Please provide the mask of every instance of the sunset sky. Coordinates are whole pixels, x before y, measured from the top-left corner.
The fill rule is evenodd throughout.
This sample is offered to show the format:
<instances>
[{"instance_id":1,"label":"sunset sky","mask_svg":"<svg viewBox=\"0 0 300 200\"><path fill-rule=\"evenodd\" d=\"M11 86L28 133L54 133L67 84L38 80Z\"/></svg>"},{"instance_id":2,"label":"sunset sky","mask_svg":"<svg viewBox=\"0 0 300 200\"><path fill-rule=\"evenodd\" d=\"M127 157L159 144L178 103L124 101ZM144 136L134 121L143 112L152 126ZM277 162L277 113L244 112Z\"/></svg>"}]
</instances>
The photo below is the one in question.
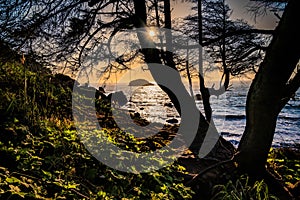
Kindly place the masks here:
<instances>
[{"instance_id":1,"label":"sunset sky","mask_svg":"<svg viewBox=\"0 0 300 200\"><path fill-rule=\"evenodd\" d=\"M249 4L249 0L242 0L244 1L236 0L227 0L227 2L233 10L232 17L234 19L241 19L245 20L250 24L251 24L257 28L264 29L274 29L276 25L277 20L273 13L269 12L264 16L258 16L258 18L254 19L253 13L251 13L246 9ZM121 82L127 82L127 83L131 80L137 79L141 78L149 81L153 81L149 71L143 71L139 65L135 65L132 70L126 72L118 75L117 80L114 74L111 79L108 83L115 83L116 81ZM192 4L178 0L176 1L171 1L173 10L172 13L172 18L184 17L191 13L191 8ZM205 74L207 80L209 80L214 83L218 83L220 81L222 74L218 71L209 74ZM254 76L249 73L248 77L252 78ZM147 68L145 65L143 68ZM245 78L248 80L250 78ZM238 80L240 79L235 79Z\"/></svg>"},{"instance_id":2,"label":"sunset sky","mask_svg":"<svg viewBox=\"0 0 300 200\"><path fill-rule=\"evenodd\" d=\"M273 29L276 25L277 20L278 20L273 13L269 12L264 16L260 16L255 20L252 13L247 10L247 6L249 6L250 1L248 0L226 0L228 4L233 10L232 17L235 19L243 19L247 21L251 24L258 28L269 29ZM177 0L173 2L173 9L174 7L173 14L172 12L173 17L183 17L190 13L191 13L191 3L188 3Z\"/></svg>"}]
</instances>

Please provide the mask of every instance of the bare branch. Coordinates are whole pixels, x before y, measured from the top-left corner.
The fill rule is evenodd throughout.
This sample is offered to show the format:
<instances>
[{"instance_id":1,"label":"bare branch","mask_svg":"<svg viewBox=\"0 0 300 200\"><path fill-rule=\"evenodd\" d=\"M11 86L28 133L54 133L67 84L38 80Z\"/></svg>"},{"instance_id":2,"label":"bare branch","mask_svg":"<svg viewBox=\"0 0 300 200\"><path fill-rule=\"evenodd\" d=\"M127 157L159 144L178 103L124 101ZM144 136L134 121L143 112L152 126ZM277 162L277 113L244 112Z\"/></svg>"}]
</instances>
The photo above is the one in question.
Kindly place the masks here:
<instances>
[{"instance_id":1,"label":"bare branch","mask_svg":"<svg viewBox=\"0 0 300 200\"><path fill-rule=\"evenodd\" d=\"M244 35L251 34L259 34L272 35L276 32L273 30L255 29L247 29L245 30L239 30L225 33L225 34L215 38L211 39L205 39L205 38L203 39L208 41L204 42L203 41L203 46L207 46L219 41L223 38L228 38L228 37Z\"/></svg>"}]
</instances>

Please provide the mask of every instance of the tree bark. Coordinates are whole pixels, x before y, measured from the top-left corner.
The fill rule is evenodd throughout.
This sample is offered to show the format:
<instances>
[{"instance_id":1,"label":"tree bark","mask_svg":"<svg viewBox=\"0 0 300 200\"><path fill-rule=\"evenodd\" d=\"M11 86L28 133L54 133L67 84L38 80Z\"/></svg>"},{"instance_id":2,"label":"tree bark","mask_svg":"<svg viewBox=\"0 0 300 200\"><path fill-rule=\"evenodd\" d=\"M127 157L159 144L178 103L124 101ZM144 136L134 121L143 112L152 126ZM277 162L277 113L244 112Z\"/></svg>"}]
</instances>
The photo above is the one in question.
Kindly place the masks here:
<instances>
[{"instance_id":1,"label":"tree bark","mask_svg":"<svg viewBox=\"0 0 300 200\"><path fill-rule=\"evenodd\" d=\"M212 137L218 138L218 141L214 148L212 152L216 152L220 148L226 147L227 152L222 155L218 155L220 159L227 159L231 157L233 152L233 146L223 139L218 133L215 126L209 126L209 123L205 119L205 118L198 109L193 98L189 94L182 82L179 72L177 74L171 77L167 78L173 81L172 82L176 83L177 89L180 90L180 95L185 97L183 98L187 100L187 102L183 102L190 105L193 107L194 112L199 114L200 118L197 132L194 140L189 149L198 155L201 146L203 150L202 153L207 153L205 149L205 144L203 148L202 145L208 130ZM146 28L146 22L147 16L145 4L145 0L133 0L134 4L135 12L135 17L136 21L135 26L137 28ZM146 48L141 50L144 56L145 63L153 63L162 64L160 55L160 51L153 46L153 48ZM160 85L161 89L167 94L177 110L180 115L182 114L180 105L178 100L175 94L171 90L164 86ZM155 81L160 80L159 74L153 73L156 69L154 68L159 66L148 65L150 71ZM138 36L141 46L152 46L150 45L144 45L149 42L148 39L141 34ZM175 70L177 70L174 61L169 56L167 60L167 66ZM218 153L211 153L215 155ZM192 118L189 120L193 120ZM190 133L186 133L187 135Z\"/></svg>"},{"instance_id":2,"label":"tree bark","mask_svg":"<svg viewBox=\"0 0 300 200\"><path fill-rule=\"evenodd\" d=\"M276 125L277 118L282 108L282 104L286 102L286 91L289 80L299 60L300 54L300 31L297 25L300 18L300 11L299 13L300 4L300 0L290 0L286 8L278 26L275 31L275 34L270 45L267 50L266 55L250 87L248 94L246 106L246 125L245 130L238 148L239 154L237 160L241 169L252 175L259 175L265 171L265 165L270 147L271 147Z\"/></svg>"}]
</instances>

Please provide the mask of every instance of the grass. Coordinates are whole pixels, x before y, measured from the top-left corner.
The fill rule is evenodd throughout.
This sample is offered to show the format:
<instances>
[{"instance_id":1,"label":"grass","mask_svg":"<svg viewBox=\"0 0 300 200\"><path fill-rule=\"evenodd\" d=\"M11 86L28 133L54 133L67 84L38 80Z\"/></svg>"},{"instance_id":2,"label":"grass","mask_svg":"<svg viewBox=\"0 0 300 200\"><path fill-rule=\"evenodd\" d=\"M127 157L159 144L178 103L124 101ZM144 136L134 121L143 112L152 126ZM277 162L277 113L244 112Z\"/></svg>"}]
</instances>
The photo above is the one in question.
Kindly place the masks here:
<instances>
[{"instance_id":1,"label":"grass","mask_svg":"<svg viewBox=\"0 0 300 200\"><path fill-rule=\"evenodd\" d=\"M270 193L267 185L264 181L264 180L259 181L255 181L252 185L251 182L250 184L249 177L245 175L241 175L235 182L231 181L224 185L216 185L214 188L214 193L215 193L212 199L213 200L252 200L250 199L257 200L266 200L270 199L279 200L278 198L271 194Z\"/></svg>"}]
</instances>

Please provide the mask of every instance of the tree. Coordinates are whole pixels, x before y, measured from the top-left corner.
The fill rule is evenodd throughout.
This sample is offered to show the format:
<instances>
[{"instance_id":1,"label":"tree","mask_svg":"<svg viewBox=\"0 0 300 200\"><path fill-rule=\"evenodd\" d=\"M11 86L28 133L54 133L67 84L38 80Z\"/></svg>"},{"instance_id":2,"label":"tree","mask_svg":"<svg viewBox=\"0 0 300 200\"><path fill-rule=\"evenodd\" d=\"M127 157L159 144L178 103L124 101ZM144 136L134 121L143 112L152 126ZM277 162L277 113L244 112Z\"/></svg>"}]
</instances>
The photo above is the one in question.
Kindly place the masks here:
<instances>
[{"instance_id":1,"label":"tree","mask_svg":"<svg viewBox=\"0 0 300 200\"><path fill-rule=\"evenodd\" d=\"M287 13L292 13L291 8L284 9L286 1L267 1L259 1L258 5L250 10L257 12L255 14L261 13L264 8L271 8L278 11L285 10L285 16L280 17L280 23L276 30L257 30L241 21L237 23L232 21L228 18L230 11L222 1L218 1L206 2L203 11L203 40L202 44L208 48L211 55L215 60L219 60L222 64L223 72L225 76L229 72L234 75L260 67L248 95L247 108L247 125L243 137L239 146L239 154L238 158L241 168L252 174L262 174L264 167L274 134L276 123L276 119L280 111L294 93L299 87L298 81L299 72L296 67L299 60L299 50L296 48L299 44L296 36L295 29L290 31L291 35L278 36L280 29L287 29L287 24L291 25L296 23L297 16L291 17L287 19L290 23L283 25ZM259 34L267 34L273 37L272 43L267 48L265 41L256 36ZM295 46L288 51L280 50L288 47L274 45L275 41L280 37L280 43L288 46L294 41ZM282 68L287 65L285 52L291 56L289 51L294 51L294 59L289 59L290 69ZM188 19L194 24L194 30L198 28L195 24L197 17L191 15ZM273 82L268 87L263 88L260 84L264 81L261 80ZM287 74L285 78L275 71L275 62L277 65L278 70ZM275 102L280 105L277 110L274 104L267 106L268 102ZM265 114L269 116L270 121L269 125L265 123ZM271 71L281 77L274 78ZM264 52L267 50L268 55L264 58ZM279 56L270 52L276 52L281 54ZM281 94L279 88L283 88L282 91L286 91ZM296 2L289 1L289 5ZM270 67L270 71L263 70ZM264 111L267 107L269 107L269 111ZM296 6L294 6L294 12L296 12ZM274 91L273 96L269 92ZM257 90L261 92L256 95ZM198 35L197 31L193 34ZM274 85L276 81L278 86ZM250 159L250 153L253 158ZM241 51L234 49L239 48ZM274 56L270 58L270 54ZM277 96L277 100L273 97ZM215 51L216 48L220 48Z\"/></svg>"},{"instance_id":2,"label":"tree","mask_svg":"<svg viewBox=\"0 0 300 200\"><path fill-rule=\"evenodd\" d=\"M255 72L264 55L265 50L269 42L269 38L272 36L273 30L259 30L249 25L242 20L230 20L231 10L224 0L213 1L207 0L201 1L192 1L198 4L193 9L197 10L196 14L193 14L185 18L182 23L177 26L181 27L184 26L185 33L191 37L196 39L202 45L205 50L206 58L210 64L209 64L213 70L217 66L223 74L219 89L211 88L206 88L205 83L204 85L203 69L199 70L201 75L200 77L200 89L202 96L206 119L210 122L212 113L210 103L210 95L215 95L217 96L225 92L230 87L230 77L244 74L250 71Z\"/></svg>"},{"instance_id":3,"label":"tree","mask_svg":"<svg viewBox=\"0 0 300 200\"><path fill-rule=\"evenodd\" d=\"M265 165L268 154L273 138L278 114L284 106L299 88L299 59L300 55L299 48L299 33L295 28L296 21L299 17L297 11L299 7L299 2L293 1L267 1L260 1L252 10L259 14L263 8L271 8L275 11L284 11L283 17L279 17L280 22L275 31L270 30L257 30L242 23L241 26L235 27L233 23L229 21L226 22L228 27L228 32L223 29L215 32L221 35L212 38L208 38L207 44L213 46L214 41L221 43L220 54L214 54L216 60L218 57L222 60L224 72L227 68L226 65L227 59L224 55L224 45L229 45L229 50L231 47L230 37L233 36L233 41L238 39L240 44L250 44L249 49L245 51L245 57L236 55L232 56L236 60L228 66L239 65L239 59L240 59L242 68L233 69L232 74L239 73L248 68L251 68L252 63L257 63L259 69L251 85L248 95L246 108L247 122L244 134L238 148L238 156L237 158L240 168L249 173L256 176L261 176L265 170ZM257 40L256 36L250 35L255 33L266 34L271 34L273 38L270 44L267 48L252 41L257 41L262 42L262 40ZM243 60L250 54L246 51L253 52L261 50L266 51L266 56L264 53L253 60L250 55L249 62ZM212 29L213 25L204 26L204 28ZM248 34L246 38L238 36L245 36L244 33ZM260 65L260 58L264 61ZM224 39L229 40L229 42L224 42ZM282 3L288 3L287 7ZM245 43L242 39L246 39ZM216 13L223 13L219 11ZM226 11L223 6L223 10Z\"/></svg>"},{"instance_id":4,"label":"tree","mask_svg":"<svg viewBox=\"0 0 300 200\"><path fill-rule=\"evenodd\" d=\"M295 26L299 17L299 1L295 0L289 0L279 24L275 31L275 34L269 46L264 59L252 83L248 94L246 108L246 127L238 149L240 153L238 159L241 168L250 173L258 175L264 171L268 152L271 146L276 125L277 116L281 110L300 86L300 71L296 67L299 62L300 54L300 44L299 31Z\"/></svg>"},{"instance_id":5,"label":"tree","mask_svg":"<svg viewBox=\"0 0 300 200\"><path fill-rule=\"evenodd\" d=\"M200 116L199 124L199 128L195 139L189 148L197 155L200 149L209 128L209 123L205 119L205 118L197 108L193 99L189 97L189 95L181 81L179 73L169 78L171 80L177 83L176 87L180 88L182 97L183 95L187 101L186 104L193 105L193 113L198 113ZM139 0L134 0L135 15L137 20L135 24L136 28L143 28L147 27L147 21L146 2ZM145 63L162 63L161 55L159 49L155 48L146 48L141 50L145 58ZM166 92L180 115L182 114L180 105L176 96L170 89L160 85L163 91ZM177 70L173 57L172 53L168 49L171 46L167 47L167 51L162 53L166 53L166 56L163 56L167 65L172 69ZM216 155L216 153L220 148L225 146L229 147L228 144L224 146L225 140L219 135L219 140L215 148L214 152L215 156L223 156L221 155ZM148 65L149 69L152 74L153 78L159 83L161 79L160 74L155 73L155 66ZM139 42L144 46L148 46L149 40L145 34L138 34ZM171 32L166 31L166 36L167 44L170 45L172 44L171 37L172 37ZM211 126L210 133L211 134L216 136L218 133L214 126ZM165 12L170 12L169 6L166 5ZM169 19L166 20L167 23L166 26L170 28ZM222 155L228 158L232 155ZM232 150L232 145L230 149ZM232 151L228 152L233 153ZM221 145L223 142L223 146Z\"/></svg>"},{"instance_id":6,"label":"tree","mask_svg":"<svg viewBox=\"0 0 300 200\"><path fill-rule=\"evenodd\" d=\"M2 1L0 5L1 13L1 38L10 44L12 48L26 52L26 56L32 55L41 62L47 63L56 68L55 62L61 64L65 62L62 67L64 73L66 66L76 71L79 67L84 65L86 69L84 73L90 74L101 71L108 72L113 72L129 68L125 65L138 55L138 51L132 53L132 55L121 55L117 57L113 54L110 45L114 36L123 30L132 29L137 22L137 18L135 18L132 2L117 0L100 1L88 0L80 0L82 1L48 2L43 3L34 1L30 2L22 1ZM199 135L192 145L195 152L199 152L203 139L209 127L209 124L201 113L198 113L201 117L198 134ZM110 62L105 68L100 70L94 69L93 63L86 63L85 59L89 53L97 53L98 59L105 58ZM152 2L142 2L144 8L140 10L141 16L149 14L156 8ZM166 27L170 27L170 8L168 5L169 1L164 1L165 18L164 22ZM161 87L170 97L179 113L181 113L176 96L166 88ZM170 52L165 52L163 61L175 69L174 61L170 56ZM150 24L156 20L155 18L148 18L149 21L144 21L145 25ZM219 136L214 126L212 126L212 133ZM148 59L156 60L158 62L162 62L157 58L148 56ZM183 93L188 96L184 88ZM167 39L171 39L168 35ZM222 142L226 142L221 138Z\"/></svg>"},{"instance_id":7,"label":"tree","mask_svg":"<svg viewBox=\"0 0 300 200\"><path fill-rule=\"evenodd\" d=\"M146 63L164 63L173 69L177 71L174 55L169 51L163 51L157 48L141 49L130 55L121 55L117 57L112 54L109 45L115 35L123 30L146 27L153 23L159 24L164 23L166 28L172 28L170 17L170 0L158 1L132 0L134 1L112 0L99 1L95 0L81 0L79 1L54 1L46 2L42 5L37 1L1 1L0 8L1 32L0 39L8 43L15 49L26 51L43 61L51 61L60 62L64 61L75 70L85 62L86 54L93 52L99 53L100 58L108 57L116 62L111 62L105 67L104 71L127 69L126 63L131 61L134 57L142 53ZM300 45L299 31L295 25L299 16L298 10L299 6L299 0L290 0L284 9L284 13L276 30L272 33L273 38L259 67L258 71L249 91L247 102L247 121L246 128L239 146L237 160L240 168L247 172L255 175L264 172L266 159L273 137L276 124L276 119L280 111L300 85L300 72L296 70L296 66L299 61ZM213 8L206 4L208 10L223 14L209 20L208 15L204 14L203 31L209 37L202 37L200 26L198 31L199 42L211 49L215 59L222 63L225 76L228 77L229 72L235 74L247 69L251 65L255 66L259 60L255 60L253 64L251 60L261 58L253 53L263 49L261 43L252 43L258 37L254 33L270 33L270 31L259 30L253 29L243 22L234 23L228 19L229 8L222 1L218 3L212 1ZM200 116L200 121L197 135L190 148L197 153L209 129L213 134L218 135L216 128L209 123L197 108L182 83L178 74L170 78L177 83L183 95L187 100L186 104L191 104L195 113ZM232 156L233 148L220 136L218 142L211 154L217 158L227 159ZM181 108L175 94L166 87L161 86L162 90L167 93L181 115ZM220 149L224 149L223 144L226 144L226 148L231 148L227 155L219 155ZM141 44L150 42L143 34L138 34L139 40ZM166 39L170 40L167 44L172 44L172 35L166 32ZM237 47L247 47L244 52L233 50ZM156 80L161 77L155 77L154 68L148 67ZM164 12L159 12L161 6L163 2ZM157 18L161 15L165 16L164 21ZM148 16L154 11L156 18ZM225 81L224 87L228 88L228 79ZM227 52L232 52L233 57ZM102 52L109 52L108 55Z\"/></svg>"}]
</instances>

